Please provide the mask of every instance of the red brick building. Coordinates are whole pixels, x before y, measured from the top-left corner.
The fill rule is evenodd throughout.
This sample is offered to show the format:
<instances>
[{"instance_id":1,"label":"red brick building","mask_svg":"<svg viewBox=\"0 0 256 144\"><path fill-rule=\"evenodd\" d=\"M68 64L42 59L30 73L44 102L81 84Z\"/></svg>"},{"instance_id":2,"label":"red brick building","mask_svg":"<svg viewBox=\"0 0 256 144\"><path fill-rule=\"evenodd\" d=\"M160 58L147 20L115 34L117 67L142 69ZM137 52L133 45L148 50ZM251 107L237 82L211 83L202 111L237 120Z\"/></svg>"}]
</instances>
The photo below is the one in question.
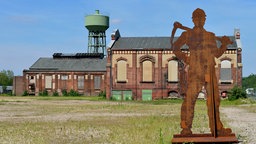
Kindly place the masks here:
<instances>
[{"instance_id":1,"label":"red brick building","mask_svg":"<svg viewBox=\"0 0 256 144\"><path fill-rule=\"evenodd\" d=\"M186 65L178 60L177 59L170 48L170 37L121 37L119 31L117 30L111 35L112 39L108 51L107 63L106 90L107 98L122 99L147 100L165 98L173 96L178 96L183 89L180 85L180 83L186 83ZM220 95L225 95L227 91L231 89L235 85L241 86L242 82L242 53L239 30L236 29L234 36L228 36L233 41L233 45L229 45L226 51L220 58L216 59L216 73L219 83ZM189 55L189 50L187 46L183 46L182 50ZM218 43L218 47L222 44Z\"/></svg>"},{"instance_id":2,"label":"red brick building","mask_svg":"<svg viewBox=\"0 0 256 144\"><path fill-rule=\"evenodd\" d=\"M106 59L100 54L85 53L65 54L59 53L55 53L52 58L39 58L28 70L24 70L23 73L24 90L28 91L29 94L34 95L39 95L40 92L47 90L50 96L54 92L58 92L61 96L63 90L70 91L71 89L76 91L83 95L90 96L98 95L100 92L105 91Z\"/></svg>"},{"instance_id":3,"label":"red brick building","mask_svg":"<svg viewBox=\"0 0 256 144\"><path fill-rule=\"evenodd\" d=\"M106 92L107 98L120 99L148 100L172 97L179 97L184 88L179 85L186 82L186 75L187 65L177 60L170 47L170 37L121 37L117 29L111 36L110 44L107 53L106 59L101 54L81 53L69 54L55 53L51 58L40 58L27 70L23 70L23 78L15 79L17 80L14 86L14 94L19 95L26 90L31 94L36 95L45 90L47 90L50 96L53 92L57 92L61 95L62 90L70 91L72 89L86 96L97 95L101 92ZM219 93L224 96L228 90L229 90L235 85L242 86L242 49L239 30L235 30L234 36L228 36L234 43L229 45L226 51L220 58L216 59L216 74L219 81ZM189 50L185 45L182 50L189 55Z\"/></svg>"}]
</instances>

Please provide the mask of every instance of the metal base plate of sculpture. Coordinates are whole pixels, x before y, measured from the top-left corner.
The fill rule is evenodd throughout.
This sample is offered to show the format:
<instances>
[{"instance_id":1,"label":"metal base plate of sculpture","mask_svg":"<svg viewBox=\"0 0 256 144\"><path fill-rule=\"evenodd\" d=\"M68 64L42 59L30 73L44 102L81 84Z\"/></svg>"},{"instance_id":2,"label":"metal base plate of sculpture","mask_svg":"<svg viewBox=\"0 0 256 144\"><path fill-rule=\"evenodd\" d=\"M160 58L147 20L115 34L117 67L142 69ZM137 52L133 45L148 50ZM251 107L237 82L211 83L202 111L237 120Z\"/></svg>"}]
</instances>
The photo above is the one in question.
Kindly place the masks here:
<instances>
[{"instance_id":1,"label":"metal base plate of sculpture","mask_svg":"<svg viewBox=\"0 0 256 144\"><path fill-rule=\"evenodd\" d=\"M185 87L184 96L184 100L181 107L181 126L182 130L180 133L173 136L172 143L182 143L186 142L201 143L234 143L239 142L230 128L224 128L220 118L219 105L220 107L220 99L217 79L215 71L215 59L221 56L226 50L228 44L232 44L232 42L229 38L225 36L221 37L216 37L214 33L206 31L204 27L206 16L205 12L201 9L197 8L192 14L193 24L194 22L194 28L189 28L184 26L178 22L175 22L171 38L171 43L172 49L177 58L188 66L187 79L186 78L187 84L180 87ZM209 121L209 126L212 133L206 134L193 134L191 130L194 113L195 104L198 94L202 90L203 86L205 88L207 97L207 105ZM178 28L184 30L185 30L177 40L173 43L173 38L175 33ZM189 49L189 54L182 52L181 47L187 45ZM221 42L221 45L218 49L217 45L217 41Z\"/></svg>"}]
</instances>

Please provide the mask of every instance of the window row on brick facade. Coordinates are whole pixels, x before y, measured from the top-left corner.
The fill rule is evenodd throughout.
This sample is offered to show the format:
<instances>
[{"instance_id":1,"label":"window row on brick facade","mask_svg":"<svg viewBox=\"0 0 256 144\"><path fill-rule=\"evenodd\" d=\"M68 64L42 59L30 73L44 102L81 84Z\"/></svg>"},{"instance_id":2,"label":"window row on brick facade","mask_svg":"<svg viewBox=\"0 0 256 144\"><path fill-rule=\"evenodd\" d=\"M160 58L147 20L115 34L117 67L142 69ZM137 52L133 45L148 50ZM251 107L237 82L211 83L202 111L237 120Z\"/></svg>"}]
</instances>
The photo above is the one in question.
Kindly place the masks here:
<instances>
[{"instance_id":1,"label":"window row on brick facade","mask_svg":"<svg viewBox=\"0 0 256 144\"><path fill-rule=\"evenodd\" d=\"M142 61L140 66L142 70L142 78L141 82L154 82L154 61L150 60L146 60ZM222 62L221 60L220 75L220 79L221 83L232 83L232 70L231 61L229 60L223 60ZM168 70L167 81L170 82L177 82L179 81L178 74L178 61L176 60L172 60L168 61ZM127 60L126 60L120 59L122 60L117 61L117 82L127 82L127 66L128 68Z\"/></svg>"},{"instance_id":2,"label":"window row on brick facade","mask_svg":"<svg viewBox=\"0 0 256 144\"><path fill-rule=\"evenodd\" d=\"M141 61L140 66L142 70L142 78L141 82L154 82L154 77L155 75L154 70L155 66L154 61L150 60L147 60ZM127 66L127 61L122 59L122 60L117 61L117 82L127 82L127 70L128 64ZM176 60L170 60L168 63L168 82L177 82L178 80L178 61Z\"/></svg>"},{"instance_id":3,"label":"window row on brick facade","mask_svg":"<svg viewBox=\"0 0 256 144\"><path fill-rule=\"evenodd\" d=\"M56 83L59 82L59 84L58 88L63 89L67 89L68 87L68 81L71 80L75 80L75 81L77 84L77 89L81 89L81 90L85 88L85 81L89 79L94 81L94 89L100 89L101 84L101 80L104 79L104 75L74 75L72 79L71 75L64 74L62 75L52 75L46 74L39 77L39 75L31 76L28 77L30 85L36 84L36 78L37 80L42 79L44 82L44 88L47 89L56 89ZM56 80L57 78L57 82Z\"/></svg>"}]
</instances>

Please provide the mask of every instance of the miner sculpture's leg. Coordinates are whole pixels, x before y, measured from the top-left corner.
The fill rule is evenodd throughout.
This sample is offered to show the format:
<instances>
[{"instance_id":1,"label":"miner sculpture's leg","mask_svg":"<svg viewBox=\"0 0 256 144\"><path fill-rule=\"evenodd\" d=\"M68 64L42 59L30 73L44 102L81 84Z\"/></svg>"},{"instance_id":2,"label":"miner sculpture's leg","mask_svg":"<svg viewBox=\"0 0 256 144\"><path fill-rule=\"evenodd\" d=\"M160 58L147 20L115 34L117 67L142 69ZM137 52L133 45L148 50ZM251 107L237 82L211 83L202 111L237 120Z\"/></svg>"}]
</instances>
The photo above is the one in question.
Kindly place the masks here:
<instances>
[{"instance_id":1,"label":"miner sculpture's leg","mask_svg":"<svg viewBox=\"0 0 256 144\"><path fill-rule=\"evenodd\" d=\"M219 88L218 90L217 80L215 75L213 75L212 84L208 83L206 84L207 94L207 104L209 120L209 126L211 130L212 134L214 134L215 130L217 130L217 136L223 136L230 135L231 133L231 129L227 128L223 128L223 125L220 119L220 114L219 109L220 103Z\"/></svg>"},{"instance_id":2,"label":"miner sculpture's leg","mask_svg":"<svg viewBox=\"0 0 256 144\"><path fill-rule=\"evenodd\" d=\"M193 82L188 87L184 100L182 104L181 111L181 127L182 129L181 134L184 135L191 135L192 133L191 129L192 127L192 123L194 115L194 110L197 97L198 96L198 92L200 91L199 87L200 87L197 83Z\"/></svg>"}]
</instances>

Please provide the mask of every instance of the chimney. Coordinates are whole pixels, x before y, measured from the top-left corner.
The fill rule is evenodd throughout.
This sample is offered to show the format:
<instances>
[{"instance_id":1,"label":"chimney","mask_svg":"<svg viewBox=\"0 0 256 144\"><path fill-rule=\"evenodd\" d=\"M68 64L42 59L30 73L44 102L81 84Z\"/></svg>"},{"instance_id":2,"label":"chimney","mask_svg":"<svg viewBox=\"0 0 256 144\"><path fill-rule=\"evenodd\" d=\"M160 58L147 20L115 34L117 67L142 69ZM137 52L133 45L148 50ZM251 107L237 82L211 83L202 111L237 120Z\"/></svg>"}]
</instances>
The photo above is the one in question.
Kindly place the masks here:
<instances>
[{"instance_id":1,"label":"chimney","mask_svg":"<svg viewBox=\"0 0 256 144\"><path fill-rule=\"evenodd\" d=\"M116 40L120 37L121 37L118 29L115 29L111 34L111 40Z\"/></svg>"},{"instance_id":2,"label":"chimney","mask_svg":"<svg viewBox=\"0 0 256 144\"><path fill-rule=\"evenodd\" d=\"M236 28L234 30L234 35L237 46L238 49L242 49L242 46L240 38L240 29Z\"/></svg>"},{"instance_id":3,"label":"chimney","mask_svg":"<svg viewBox=\"0 0 256 144\"><path fill-rule=\"evenodd\" d=\"M235 39L240 39L240 29L234 29L234 33Z\"/></svg>"}]
</instances>

